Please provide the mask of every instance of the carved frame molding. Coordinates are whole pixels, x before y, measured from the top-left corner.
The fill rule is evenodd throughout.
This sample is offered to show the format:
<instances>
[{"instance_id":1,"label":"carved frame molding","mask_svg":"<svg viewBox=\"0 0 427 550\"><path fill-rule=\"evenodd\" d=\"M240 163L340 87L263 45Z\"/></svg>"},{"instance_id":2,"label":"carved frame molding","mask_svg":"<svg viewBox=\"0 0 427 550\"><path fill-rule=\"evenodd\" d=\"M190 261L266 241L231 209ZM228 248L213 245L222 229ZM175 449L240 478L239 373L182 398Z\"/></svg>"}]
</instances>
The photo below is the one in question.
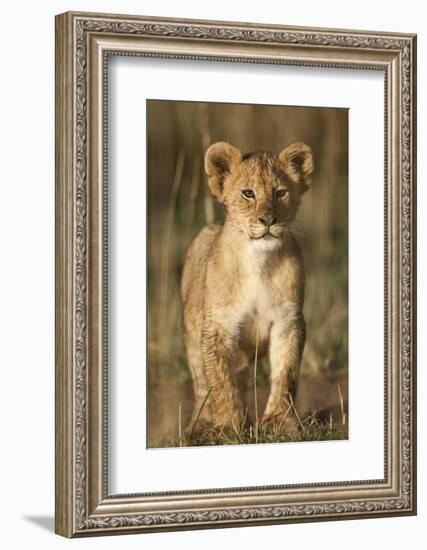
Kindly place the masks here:
<instances>
[{"instance_id":1,"label":"carved frame molding","mask_svg":"<svg viewBox=\"0 0 427 550\"><path fill-rule=\"evenodd\" d=\"M415 340L416 279L415 190L416 37L412 35L185 20L67 12L56 17L56 403L56 532L67 537L105 534L276 523L414 514L416 509ZM384 71L385 78L386 256L386 366L385 478L381 480L274 487L224 489L133 495L108 495L106 442L107 436L105 304L104 272L106 259L105 241L106 119L106 61L109 55L129 55L254 63L294 64L303 66L361 68Z\"/></svg>"}]
</instances>

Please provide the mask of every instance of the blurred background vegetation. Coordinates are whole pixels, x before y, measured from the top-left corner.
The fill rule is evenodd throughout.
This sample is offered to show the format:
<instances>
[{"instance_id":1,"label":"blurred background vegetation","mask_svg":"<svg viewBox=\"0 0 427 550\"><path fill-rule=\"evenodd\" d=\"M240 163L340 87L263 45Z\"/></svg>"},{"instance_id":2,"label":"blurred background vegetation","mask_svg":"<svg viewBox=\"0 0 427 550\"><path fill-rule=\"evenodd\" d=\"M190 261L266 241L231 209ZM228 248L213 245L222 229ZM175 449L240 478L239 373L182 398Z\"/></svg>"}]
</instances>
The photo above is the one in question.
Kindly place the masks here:
<instances>
[{"instance_id":1,"label":"blurred background vegetation","mask_svg":"<svg viewBox=\"0 0 427 550\"><path fill-rule=\"evenodd\" d=\"M316 410L331 420L331 415L339 416L340 403L338 385L347 411L348 333L348 113L347 109L251 105L148 100L147 105L148 225L148 446L157 446L169 434L178 430L178 423L185 427L190 417L192 408L192 389L181 332L180 280L185 252L190 242L204 225L224 217L221 209L210 196L203 167L204 152L215 141L228 141L242 151L265 150L278 154L283 148L295 141L303 141L312 147L315 165L312 187L305 195L294 226L301 235L299 239L306 267L306 280L304 313L307 325L307 340L303 357L297 405L301 414ZM268 392L268 363L257 367L261 411Z\"/></svg>"}]
</instances>

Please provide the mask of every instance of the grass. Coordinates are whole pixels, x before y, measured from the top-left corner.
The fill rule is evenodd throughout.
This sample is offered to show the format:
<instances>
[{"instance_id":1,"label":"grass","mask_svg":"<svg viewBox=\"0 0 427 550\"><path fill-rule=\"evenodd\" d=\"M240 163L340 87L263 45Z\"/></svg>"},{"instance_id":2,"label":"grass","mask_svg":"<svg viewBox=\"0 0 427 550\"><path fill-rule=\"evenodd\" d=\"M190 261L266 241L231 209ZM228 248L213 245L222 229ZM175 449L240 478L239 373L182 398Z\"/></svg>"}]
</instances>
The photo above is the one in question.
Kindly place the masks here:
<instances>
[{"instance_id":1,"label":"grass","mask_svg":"<svg viewBox=\"0 0 427 550\"><path fill-rule=\"evenodd\" d=\"M257 379L256 381L258 339L257 337L254 365L254 380L255 422L248 425L246 417L243 425L233 430L210 428L200 431L195 430L200 414L209 401L211 390L209 389L201 406L189 430L185 434L182 427L182 403L179 401L178 418L178 429L177 434L168 434L161 440L157 446L162 447L182 447L275 443L311 441L340 440L348 439L347 417L340 385L336 384L340 403L340 418L336 419L331 411L328 420L322 420L315 411L301 418L295 406L292 397L289 393L285 399L288 406L287 413L292 410L298 423L295 427L290 427L283 421L272 426L266 426L260 423L258 415L257 396Z\"/></svg>"},{"instance_id":2,"label":"grass","mask_svg":"<svg viewBox=\"0 0 427 550\"><path fill-rule=\"evenodd\" d=\"M236 431L225 431L212 428L199 433L181 434L167 434L159 443L158 447L175 447L206 446L273 443L312 441L339 440L349 439L347 425L342 423L342 418L337 420L332 417L328 420L321 420L315 412L300 419L301 425L297 433L293 430L288 430L282 427L264 427L264 425L243 427Z\"/></svg>"}]
</instances>

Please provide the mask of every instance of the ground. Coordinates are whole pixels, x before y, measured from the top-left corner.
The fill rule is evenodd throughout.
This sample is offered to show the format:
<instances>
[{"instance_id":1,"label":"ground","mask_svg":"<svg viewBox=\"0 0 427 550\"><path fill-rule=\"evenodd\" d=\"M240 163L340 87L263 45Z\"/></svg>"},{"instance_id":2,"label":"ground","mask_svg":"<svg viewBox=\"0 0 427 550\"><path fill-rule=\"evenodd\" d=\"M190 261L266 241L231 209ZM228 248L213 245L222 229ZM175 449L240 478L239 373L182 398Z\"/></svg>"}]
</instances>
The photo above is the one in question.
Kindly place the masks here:
<instances>
[{"instance_id":1,"label":"ground","mask_svg":"<svg viewBox=\"0 0 427 550\"><path fill-rule=\"evenodd\" d=\"M291 435L281 430L266 430L262 427L257 427L254 418L254 389L250 388L247 396L249 425L238 433L227 433L210 430L200 433L185 433L185 428L189 425L193 403L193 397L190 379L180 382L170 379L166 382L151 383L149 399L149 447L158 447L258 443L284 442L295 439L295 432ZM348 393L347 376L333 377L325 375L302 375L295 405L300 421L297 439L302 441L348 439ZM262 411L268 396L268 383L257 383L258 410Z\"/></svg>"}]
</instances>

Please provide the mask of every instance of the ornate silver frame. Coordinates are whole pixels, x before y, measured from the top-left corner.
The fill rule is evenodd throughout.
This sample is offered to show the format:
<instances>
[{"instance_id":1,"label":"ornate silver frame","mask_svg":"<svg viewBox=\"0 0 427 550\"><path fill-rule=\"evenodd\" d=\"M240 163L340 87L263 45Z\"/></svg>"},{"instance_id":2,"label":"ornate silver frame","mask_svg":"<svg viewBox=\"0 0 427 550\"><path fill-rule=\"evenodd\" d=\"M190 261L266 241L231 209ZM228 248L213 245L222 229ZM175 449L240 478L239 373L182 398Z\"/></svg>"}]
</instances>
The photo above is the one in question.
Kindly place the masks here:
<instances>
[{"instance_id":1,"label":"ornate silver frame","mask_svg":"<svg viewBox=\"0 0 427 550\"><path fill-rule=\"evenodd\" d=\"M415 127L416 99L416 39L414 35L185 20L84 13L66 13L56 17L56 512L56 532L66 537L186 529L416 514L416 428L415 419L416 306ZM105 269L105 174L106 61L107 55L129 55L254 63L295 64L303 66L361 68L383 71L385 76L386 258L386 366L385 478L380 480L241 489L109 496L107 488L106 418Z\"/></svg>"}]
</instances>

